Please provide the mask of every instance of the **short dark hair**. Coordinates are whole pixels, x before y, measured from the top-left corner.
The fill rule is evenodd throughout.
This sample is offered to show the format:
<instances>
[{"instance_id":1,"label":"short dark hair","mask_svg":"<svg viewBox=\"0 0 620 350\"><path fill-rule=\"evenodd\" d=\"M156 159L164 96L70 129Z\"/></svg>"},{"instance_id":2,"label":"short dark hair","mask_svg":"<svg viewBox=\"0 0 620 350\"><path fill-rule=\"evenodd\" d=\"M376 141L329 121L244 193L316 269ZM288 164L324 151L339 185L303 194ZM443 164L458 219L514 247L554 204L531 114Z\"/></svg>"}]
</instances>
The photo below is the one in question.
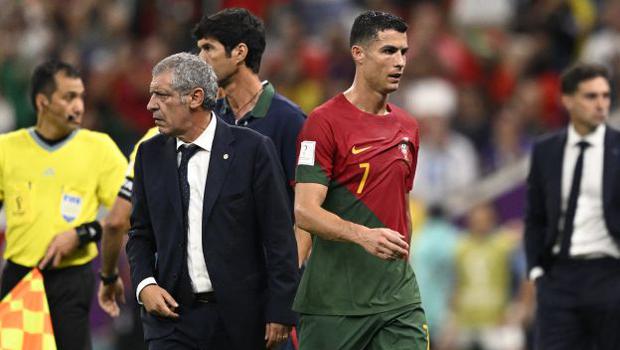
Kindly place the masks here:
<instances>
[{"instance_id":1,"label":"short dark hair","mask_svg":"<svg viewBox=\"0 0 620 350\"><path fill-rule=\"evenodd\" d=\"M205 15L195 27L193 31L194 38L197 40L204 38L212 37L221 43L225 48L227 56L230 56L232 49L241 43L245 43L248 48L248 52L245 61L246 66L250 68L254 73L258 74L262 56L266 46L264 25L262 21L246 9L240 8L228 8L209 16Z\"/></svg>"},{"instance_id":2,"label":"short dark hair","mask_svg":"<svg viewBox=\"0 0 620 350\"><path fill-rule=\"evenodd\" d=\"M31 90L30 92L31 102L36 113L37 110L36 101L36 96L40 93L44 93L49 99L58 86L56 86L55 75L61 71L65 76L73 78L81 78L80 72L73 66L68 63L52 59L42 63L36 67L31 78Z\"/></svg>"},{"instance_id":3,"label":"short dark hair","mask_svg":"<svg viewBox=\"0 0 620 350\"><path fill-rule=\"evenodd\" d=\"M604 78L609 82L610 79L608 69L602 65L582 63L577 63L564 71L561 77L561 92L565 95L569 95L576 92L580 83L595 78L600 77Z\"/></svg>"},{"instance_id":4,"label":"short dark hair","mask_svg":"<svg viewBox=\"0 0 620 350\"><path fill-rule=\"evenodd\" d=\"M366 11L358 16L355 20L352 27L350 35L350 47L366 42L377 37L378 32L386 30L395 30L401 33L405 33L409 27L402 18L389 13L378 11Z\"/></svg>"}]
</instances>

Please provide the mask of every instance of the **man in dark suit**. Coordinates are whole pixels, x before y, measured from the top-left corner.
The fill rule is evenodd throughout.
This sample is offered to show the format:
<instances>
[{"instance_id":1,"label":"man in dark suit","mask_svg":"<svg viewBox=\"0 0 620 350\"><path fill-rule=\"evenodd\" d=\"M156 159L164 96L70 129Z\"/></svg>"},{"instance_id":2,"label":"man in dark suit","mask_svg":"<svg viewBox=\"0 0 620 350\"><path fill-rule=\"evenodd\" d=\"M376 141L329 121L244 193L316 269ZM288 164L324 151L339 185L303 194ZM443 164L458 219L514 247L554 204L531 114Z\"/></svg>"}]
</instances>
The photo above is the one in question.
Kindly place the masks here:
<instances>
[{"instance_id":1,"label":"man in dark suit","mask_svg":"<svg viewBox=\"0 0 620 350\"><path fill-rule=\"evenodd\" d=\"M620 133L605 125L610 106L610 87L608 73L604 67L579 63L565 72L562 77L562 102L571 117L568 128L542 138L534 145L528 182L525 239L528 267L530 278L536 281L538 308L537 312L536 341L539 349L620 349L620 253L618 246L620 235Z\"/></svg>"},{"instance_id":2,"label":"man in dark suit","mask_svg":"<svg viewBox=\"0 0 620 350\"><path fill-rule=\"evenodd\" d=\"M137 299L144 307L142 313L145 338L150 349L263 349L284 341L295 317L291 307L297 283L297 253L281 167L272 142L268 138L248 129L226 125L211 112L215 104L217 81L211 67L194 55L182 53L165 58L154 67L148 107L161 134L143 143L137 152L132 202L134 206L127 250Z\"/></svg>"}]
</instances>

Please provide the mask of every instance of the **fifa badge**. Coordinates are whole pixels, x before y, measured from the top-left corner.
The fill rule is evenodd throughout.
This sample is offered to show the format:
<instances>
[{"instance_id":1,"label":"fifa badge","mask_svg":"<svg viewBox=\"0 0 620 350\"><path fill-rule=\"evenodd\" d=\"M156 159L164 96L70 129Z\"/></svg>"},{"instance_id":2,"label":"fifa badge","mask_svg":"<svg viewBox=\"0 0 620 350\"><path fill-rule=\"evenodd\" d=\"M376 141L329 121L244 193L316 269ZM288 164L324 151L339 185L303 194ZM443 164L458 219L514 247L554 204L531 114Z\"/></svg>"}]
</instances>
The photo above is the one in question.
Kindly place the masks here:
<instances>
[{"instance_id":1,"label":"fifa badge","mask_svg":"<svg viewBox=\"0 0 620 350\"><path fill-rule=\"evenodd\" d=\"M66 222L71 223L80 215L83 203L83 200L80 194L74 191L65 191L61 196L61 213L62 217Z\"/></svg>"}]
</instances>

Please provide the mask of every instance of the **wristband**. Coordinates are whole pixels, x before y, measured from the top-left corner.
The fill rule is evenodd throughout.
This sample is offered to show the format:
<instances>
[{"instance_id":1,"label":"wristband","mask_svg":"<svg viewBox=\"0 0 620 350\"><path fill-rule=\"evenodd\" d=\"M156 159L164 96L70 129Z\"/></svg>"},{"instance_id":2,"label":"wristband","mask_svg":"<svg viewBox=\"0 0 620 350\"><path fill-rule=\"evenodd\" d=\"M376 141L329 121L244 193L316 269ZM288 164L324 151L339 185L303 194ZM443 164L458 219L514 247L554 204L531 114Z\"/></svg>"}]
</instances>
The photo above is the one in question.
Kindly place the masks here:
<instances>
[{"instance_id":1,"label":"wristband","mask_svg":"<svg viewBox=\"0 0 620 350\"><path fill-rule=\"evenodd\" d=\"M118 273L114 273L113 275L107 276L103 275L103 274L100 270L99 272L99 276L104 286L105 285L106 286L111 284L115 282L118 278L119 277Z\"/></svg>"},{"instance_id":2,"label":"wristband","mask_svg":"<svg viewBox=\"0 0 620 350\"><path fill-rule=\"evenodd\" d=\"M78 236L79 240L79 246L84 247L87 243L92 242L97 242L100 240L102 233L102 229L101 224L97 221L92 221L94 222L85 223L77 227L76 228L76 232Z\"/></svg>"}]
</instances>

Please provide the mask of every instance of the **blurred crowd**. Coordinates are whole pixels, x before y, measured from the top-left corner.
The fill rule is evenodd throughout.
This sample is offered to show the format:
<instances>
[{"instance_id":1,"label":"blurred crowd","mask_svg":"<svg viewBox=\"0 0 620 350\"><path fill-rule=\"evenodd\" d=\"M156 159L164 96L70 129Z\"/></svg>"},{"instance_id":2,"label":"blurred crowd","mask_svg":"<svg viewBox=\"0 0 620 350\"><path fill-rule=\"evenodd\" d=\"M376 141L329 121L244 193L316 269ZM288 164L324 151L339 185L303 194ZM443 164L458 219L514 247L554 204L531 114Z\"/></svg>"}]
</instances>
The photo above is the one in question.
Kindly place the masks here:
<instances>
[{"instance_id":1,"label":"blurred crowd","mask_svg":"<svg viewBox=\"0 0 620 350\"><path fill-rule=\"evenodd\" d=\"M526 282L520 243L524 180L529 147L537 135L564 126L568 119L560 105L559 73L576 60L605 64L612 72L614 88L620 81L620 0L291 0L79 0L0 0L0 132L33 125L36 119L28 98L28 82L34 65L49 57L57 57L81 67L86 85L87 102L84 126L109 133L126 154L153 122L146 108L152 66L164 56L178 51L196 51L191 29L203 14L232 6L246 7L265 20L268 40L260 74L307 113L330 97L347 88L355 70L348 51L348 29L358 12L371 7L395 13L409 21L408 65L399 91L390 99L417 117L421 126L421 149L413 194L416 232L412 257L427 311L435 349L521 349L527 346L527 332L533 306L530 286ZM111 329L102 315L94 322L114 335L129 327L126 319L120 318ZM620 126L620 109L614 103L609 123ZM465 198L455 211L452 201L459 196ZM115 340L104 337L111 349Z\"/></svg>"}]
</instances>

